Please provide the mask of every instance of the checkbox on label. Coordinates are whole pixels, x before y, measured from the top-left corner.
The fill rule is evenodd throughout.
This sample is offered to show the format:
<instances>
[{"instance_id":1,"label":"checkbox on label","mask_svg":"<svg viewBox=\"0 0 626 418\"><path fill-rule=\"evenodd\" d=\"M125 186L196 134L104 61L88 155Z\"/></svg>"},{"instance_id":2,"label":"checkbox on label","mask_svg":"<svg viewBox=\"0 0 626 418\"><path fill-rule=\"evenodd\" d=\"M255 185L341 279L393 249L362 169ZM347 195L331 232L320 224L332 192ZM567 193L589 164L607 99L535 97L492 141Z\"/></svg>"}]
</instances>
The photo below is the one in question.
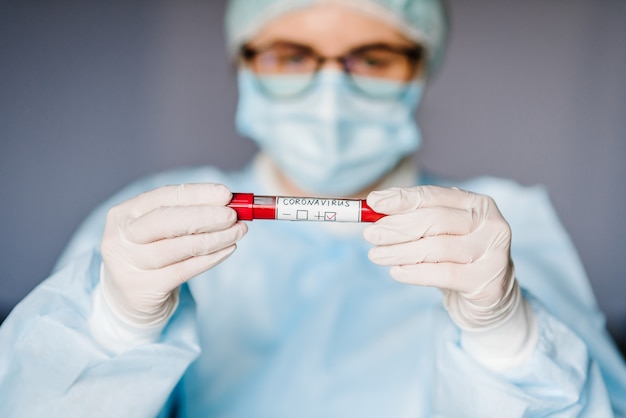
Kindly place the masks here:
<instances>
[{"instance_id":1,"label":"checkbox on label","mask_svg":"<svg viewBox=\"0 0 626 418\"><path fill-rule=\"evenodd\" d=\"M337 213L338 212L325 212L325 221L336 221Z\"/></svg>"}]
</instances>

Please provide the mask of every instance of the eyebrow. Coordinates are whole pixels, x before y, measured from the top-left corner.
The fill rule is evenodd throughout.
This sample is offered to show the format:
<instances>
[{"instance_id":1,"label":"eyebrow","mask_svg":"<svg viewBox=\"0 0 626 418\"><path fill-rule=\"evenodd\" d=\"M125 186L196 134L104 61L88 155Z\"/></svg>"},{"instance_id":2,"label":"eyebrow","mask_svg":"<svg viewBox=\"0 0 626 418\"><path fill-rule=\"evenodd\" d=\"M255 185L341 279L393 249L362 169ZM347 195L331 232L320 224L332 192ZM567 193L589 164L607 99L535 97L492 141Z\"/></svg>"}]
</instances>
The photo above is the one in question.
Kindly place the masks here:
<instances>
[{"instance_id":1,"label":"eyebrow","mask_svg":"<svg viewBox=\"0 0 626 418\"><path fill-rule=\"evenodd\" d=\"M419 58L423 51L423 46L417 43L410 46L383 42L376 42L374 43L366 43L351 48L339 55L341 56L367 49L374 48L380 48L404 52L411 51L415 51ZM249 45L244 45L243 49L246 50L254 49L259 50L268 48L274 45L283 45L310 51L321 56L325 55L321 53L312 46L292 41L278 39L264 44L257 47L253 47Z\"/></svg>"}]
</instances>

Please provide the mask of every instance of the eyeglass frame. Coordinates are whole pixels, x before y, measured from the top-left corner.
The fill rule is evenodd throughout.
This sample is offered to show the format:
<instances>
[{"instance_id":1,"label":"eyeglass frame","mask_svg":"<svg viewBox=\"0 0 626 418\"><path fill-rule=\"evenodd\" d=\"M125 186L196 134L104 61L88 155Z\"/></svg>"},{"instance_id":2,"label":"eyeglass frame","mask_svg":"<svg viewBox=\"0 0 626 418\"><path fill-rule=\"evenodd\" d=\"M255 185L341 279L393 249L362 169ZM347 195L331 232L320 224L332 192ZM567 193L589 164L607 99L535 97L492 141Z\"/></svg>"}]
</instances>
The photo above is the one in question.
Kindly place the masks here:
<instances>
[{"instance_id":1,"label":"eyeglass frame","mask_svg":"<svg viewBox=\"0 0 626 418\"><path fill-rule=\"evenodd\" d=\"M370 95L365 91L357 86L359 85L353 81L353 74L349 68L348 57L363 51L377 48L405 55L410 66L407 79L402 81L410 81L417 75L421 65L424 61L425 54L425 50L423 46L418 44L408 47L391 45L384 43L376 43L363 45L352 48L342 55L336 56L325 56L320 54L312 47L302 44L285 41L276 41L262 47L253 48L248 43L241 46L239 55L242 61L249 64L255 56L270 49L278 45L283 44L302 49L315 58L316 66L310 73L312 78L305 88L292 95L278 95L270 91L259 81L261 86L267 93L273 97L285 99L302 95L313 85L315 79L326 62L331 61L335 61L340 64L344 73L350 78L352 87L362 94ZM257 75L259 74L252 68L253 72Z\"/></svg>"}]
</instances>

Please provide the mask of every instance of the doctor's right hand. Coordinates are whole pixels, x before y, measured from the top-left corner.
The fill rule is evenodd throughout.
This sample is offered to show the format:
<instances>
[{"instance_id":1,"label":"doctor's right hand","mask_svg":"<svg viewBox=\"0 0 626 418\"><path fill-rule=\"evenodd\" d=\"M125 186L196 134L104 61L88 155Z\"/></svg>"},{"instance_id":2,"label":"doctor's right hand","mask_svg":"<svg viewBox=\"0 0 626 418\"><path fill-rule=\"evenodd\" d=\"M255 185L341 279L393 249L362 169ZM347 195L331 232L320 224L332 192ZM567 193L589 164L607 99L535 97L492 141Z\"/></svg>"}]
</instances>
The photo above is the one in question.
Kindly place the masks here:
<instances>
[{"instance_id":1,"label":"doctor's right hand","mask_svg":"<svg viewBox=\"0 0 626 418\"><path fill-rule=\"evenodd\" d=\"M233 197L227 187L217 184L186 184L174 186L166 186L144 193L109 210L101 246L103 262L101 273L102 294L108 306L118 318L131 325L143 327L150 327L165 323L177 306L179 286L192 278L216 265L231 255L236 247L236 243L247 233L247 224L238 221L234 210L226 206Z\"/></svg>"}]
</instances>

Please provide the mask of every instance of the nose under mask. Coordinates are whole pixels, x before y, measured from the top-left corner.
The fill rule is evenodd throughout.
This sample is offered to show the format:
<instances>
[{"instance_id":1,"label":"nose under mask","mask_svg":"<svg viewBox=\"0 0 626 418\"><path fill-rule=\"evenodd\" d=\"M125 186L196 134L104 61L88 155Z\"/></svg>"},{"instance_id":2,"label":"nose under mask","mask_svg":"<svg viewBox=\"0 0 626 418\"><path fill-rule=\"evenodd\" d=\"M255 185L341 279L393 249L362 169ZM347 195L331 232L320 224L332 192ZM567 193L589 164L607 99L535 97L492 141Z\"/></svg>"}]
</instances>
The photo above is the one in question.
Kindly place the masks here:
<instances>
[{"instance_id":1,"label":"nose under mask","mask_svg":"<svg viewBox=\"0 0 626 418\"><path fill-rule=\"evenodd\" d=\"M423 85L420 81L409 82L398 96L384 99L368 97L354 90L346 73L333 71L323 71L318 74L313 85L305 92L293 98L274 98L264 91L252 71L241 69L238 75L239 97L236 119L237 128L240 134L256 142L260 148L272 158L284 175L306 192L331 196L352 195L375 183L394 167L404 157L418 148L421 143L421 138L414 114L422 94ZM272 83L290 83L290 76L273 77ZM390 81L380 83L381 89Z\"/></svg>"}]
</instances>

